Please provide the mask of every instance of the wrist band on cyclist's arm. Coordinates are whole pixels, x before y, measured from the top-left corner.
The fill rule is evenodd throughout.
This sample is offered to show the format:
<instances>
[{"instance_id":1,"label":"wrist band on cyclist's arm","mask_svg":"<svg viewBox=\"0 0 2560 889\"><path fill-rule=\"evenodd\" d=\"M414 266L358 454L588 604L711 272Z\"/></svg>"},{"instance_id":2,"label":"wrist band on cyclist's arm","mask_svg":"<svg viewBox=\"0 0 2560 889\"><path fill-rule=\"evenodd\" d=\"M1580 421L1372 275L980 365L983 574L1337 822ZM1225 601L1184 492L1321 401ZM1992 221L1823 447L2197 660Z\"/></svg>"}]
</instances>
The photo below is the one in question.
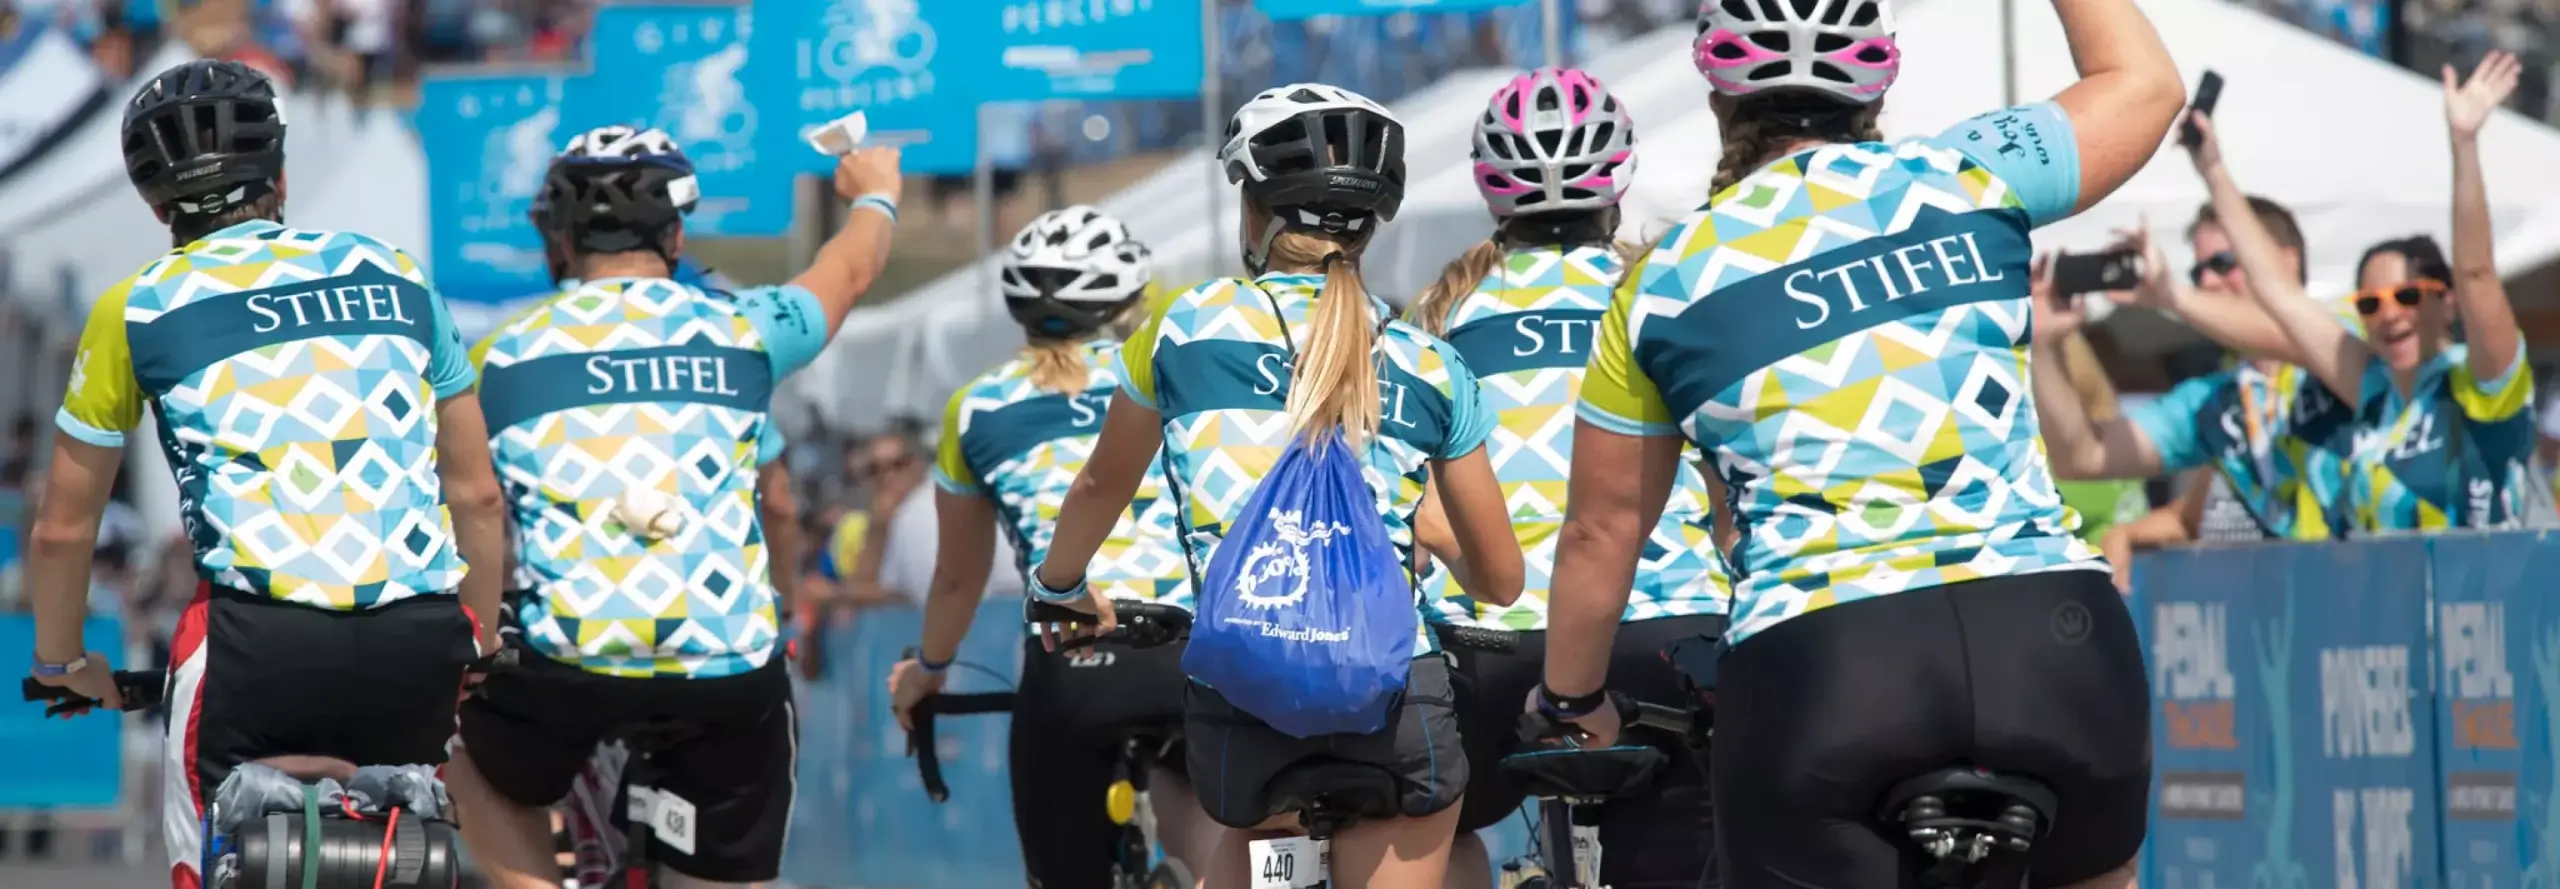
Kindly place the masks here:
<instances>
[{"instance_id":1,"label":"wrist band on cyclist's arm","mask_svg":"<svg viewBox=\"0 0 2560 889\"><path fill-rule=\"evenodd\" d=\"M956 660L956 654L937 663L919 651L915 659L921 669L928 674L940 674L947 670Z\"/></svg>"},{"instance_id":2,"label":"wrist band on cyclist's arm","mask_svg":"<svg viewBox=\"0 0 2560 889\"><path fill-rule=\"evenodd\" d=\"M1594 714L1609 702L1606 687L1581 696L1564 696L1556 693L1542 682L1537 689L1540 709L1553 718L1574 719Z\"/></svg>"},{"instance_id":3,"label":"wrist band on cyclist's arm","mask_svg":"<svg viewBox=\"0 0 2560 889\"><path fill-rule=\"evenodd\" d=\"M898 209L896 201L883 193L868 193L855 198L848 206L848 213L867 208L876 210L886 217L890 222L895 223L898 217Z\"/></svg>"},{"instance_id":4,"label":"wrist band on cyclist's arm","mask_svg":"<svg viewBox=\"0 0 2560 889\"><path fill-rule=\"evenodd\" d=\"M1067 604L1083 600L1089 597L1087 580L1081 577L1066 590L1052 590L1040 576L1039 566L1035 566L1029 577L1028 592L1035 600L1050 604Z\"/></svg>"}]
</instances>

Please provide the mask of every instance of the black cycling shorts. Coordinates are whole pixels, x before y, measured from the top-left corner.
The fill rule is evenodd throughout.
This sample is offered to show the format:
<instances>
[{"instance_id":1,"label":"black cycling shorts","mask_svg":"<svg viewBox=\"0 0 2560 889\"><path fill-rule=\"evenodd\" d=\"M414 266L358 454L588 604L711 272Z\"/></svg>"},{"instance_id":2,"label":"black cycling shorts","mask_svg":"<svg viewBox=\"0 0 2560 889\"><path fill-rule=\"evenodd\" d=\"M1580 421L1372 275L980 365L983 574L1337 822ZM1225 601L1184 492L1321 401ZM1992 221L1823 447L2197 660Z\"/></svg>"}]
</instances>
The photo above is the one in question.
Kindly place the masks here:
<instances>
[{"instance_id":1,"label":"black cycling shorts","mask_svg":"<svg viewBox=\"0 0 2560 889\"><path fill-rule=\"evenodd\" d=\"M651 859L694 879L724 882L762 882L777 879L794 792L797 729L785 659L776 657L763 667L737 675L697 679L674 677L623 678L596 674L527 650L518 669L490 676L462 706L460 735L473 764L500 794L523 806L549 806L563 798L609 732L639 721L673 717L697 721L701 732L652 757L661 778L654 784L695 806L696 836L692 855L654 842Z\"/></svg>"},{"instance_id":2,"label":"black cycling shorts","mask_svg":"<svg viewBox=\"0 0 2560 889\"><path fill-rule=\"evenodd\" d=\"M1106 808L1106 790L1117 776L1122 739L1136 735L1165 746L1156 764L1180 771L1180 737L1186 680L1180 665L1183 647L1180 643L1141 649L1109 644L1062 652L1046 652L1037 638L1027 638L1009 738L1013 811L1030 885L1043 889L1110 889L1116 830Z\"/></svg>"},{"instance_id":3,"label":"black cycling shorts","mask_svg":"<svg viewBox=\"0 0 2560 889\"><path fill-rule=\"evenodd\" d=\"M198 595L182 614L173 638L162 818L176 885L193 889L202 853L201 807L233 769L244 762L280 755L326 756L362 765L443 764L466 669L476 656L476 624L454 595L418 596L368 610L338 611L200 585Z\"/></svg>"},{"instance_id":4,"label":"black cycling shorts","mask_svg":"<svg viewBox=\"0 0 2560 889\"><path fill-rule=\"evenodd\" d=\"M1273 779L1297 765L1330 762L1372 765L1394 784L1399 812L1408 817L1424 817L1444 810L1459 801L1468 780L1468 767L1460 741L1448 660L1441 654L1416 657L1403 698L1390 710L1388 727L1373 734L1299 738L1278 730L1233 706L1213 689L1193 681L1188 684L1184 718L1187 769L1203 809L1218 823L1238 829L1252 828L1279 813L1269 792Z\"/></svg>"},{"instance_id":5,"label":"black cycling shorts","mask_svg":"<svg viewBox=\"0 0 2560 889\"><path fill-rule=\"evenodd\" d=\"M1712 835L1714 821L1704 769L1678 739L1638 728L1625 734L1625 743L1653 745L1671 755L1670 764L1647 795L1612 801L1600 820L1604 884L1621 889L1695 889L1709 866L1711 846L1699 838ZM1456 651L1455 686L1470 777L1460 821L1461 834L1482 830L1521 810L1526 794L1502 776L1499 760L1523 749L1517 733L1529 694L1542 682L1546 635L1540 631L1520 633L1514 651L1501 653ZM1660 654L1674 640L1721 635L1727 620L1719 614L1660 618L1620 625L1608 667L1607 687L1641 701L1685 708L1694 706L1678 674ZM1644 851L1607 854L1608 849Z\"/></svg>"},{"instance_id":6,"label":"black cycling shorts","mask_svg":"<svg viewBox=\"0 0 2560 889\"><path fill-rule=\"evenodd\" d=\"M1748 637L1720 658L1713 776L1723 881L1736 889L1851 889L1905 885L1926 860L1899 829L1880 820L1879 811L1893 785L1941 769L1964 764L2031 777L2050 785L2060 799L2050 833L2036 841L2029 861L2031 886L2048 887L2087 881L2131 861L2145 837L2151 764L2148 678L2132 618L2104 571L2065 571L1977 580L1853 601L1804 613Z\"/></svg>"}]
</instances>

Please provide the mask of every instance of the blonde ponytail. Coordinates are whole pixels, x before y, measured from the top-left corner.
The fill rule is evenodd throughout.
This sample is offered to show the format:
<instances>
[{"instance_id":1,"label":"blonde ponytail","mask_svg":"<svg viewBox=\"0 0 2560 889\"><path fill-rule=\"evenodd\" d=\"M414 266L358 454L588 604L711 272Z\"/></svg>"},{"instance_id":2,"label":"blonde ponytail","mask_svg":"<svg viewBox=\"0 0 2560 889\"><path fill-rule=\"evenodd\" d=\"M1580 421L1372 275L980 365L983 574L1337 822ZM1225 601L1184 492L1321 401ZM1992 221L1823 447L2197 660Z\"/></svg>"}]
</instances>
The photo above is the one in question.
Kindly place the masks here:
<instances>
[{"instance_id":1,"label":"blonde ponytail","mask_svg":"<svg viewBox=\"0 0 2560 889\"><path fill-rule=\"evenodd\" d=\"M1380 425L1381 408L1377 368L1373 358L1377 330L1368 293L1359 268L1357 251L1366 241L1348 243L1293 229L1281 233L1271 244L1268 264L1275 269L1323 268L1325 278L1300 341L1286 403L1293 427L1312 444L1321 442L1323 434L1339 428L1355 447L1374 436Z\"/></svg>"},{"instance_id":2,"label":"blonde ponytail","mask_svg":"<svg viewBox=\"0 0 2560 889\"><path fill-rule=\"evenodd\" d=\"M1745 104L1726 115L1723 125L1722 153L1708 193L1711 202L1750 173L1778 158L1789 148L1808 141L1869 142L1882 140L1879 124L1882 102L1861 107L1847 119L1842 133L1824 133L1751 112L1751 105Z\"/></svg>"},{"instance_id":3,"label":"blonde ponytail","mask_svg":"<svg viewBox=\"0 0 2560 889\"><path fill-rule=\"evenodd\" d=\"M1028 377L1037 389L1054 394L1069 395L1084 391L1089 383L1090 369L1085 359L1081 341L1066 339L1034 339L1024 349L1024 358L1029 364Z\"/></svg>"},{"instance_id":4,"label":"blonde ponytail","mask_svg":"<svg viewBox=\"0 0 2560 889\"><path fill-rule=\"evenodd\" d=\"M1431 283L1405 312L1405 317L1413 319L1413 324L1436 337L1448 333L1450 310L1458 308L1458 301L1475 292L1502 262L1505 252L1501 238L1485 238L1440 269L1440 280Z\"/></svg>"}]
</instances>

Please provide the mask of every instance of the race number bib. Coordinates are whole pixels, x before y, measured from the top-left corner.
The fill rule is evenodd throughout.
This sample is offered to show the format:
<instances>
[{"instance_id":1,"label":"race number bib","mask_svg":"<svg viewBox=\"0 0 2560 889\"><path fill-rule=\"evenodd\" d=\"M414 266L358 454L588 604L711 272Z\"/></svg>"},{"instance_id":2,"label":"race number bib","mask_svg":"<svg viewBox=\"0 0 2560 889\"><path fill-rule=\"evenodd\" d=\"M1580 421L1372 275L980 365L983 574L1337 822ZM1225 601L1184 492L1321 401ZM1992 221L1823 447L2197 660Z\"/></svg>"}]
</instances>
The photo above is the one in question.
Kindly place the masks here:
<instances>
[{"instance_id":1,"label":"race number bib","mask_svg":"<svg viewBox=\"0 0 2560 889\"><path fill-rule=\"evenodd\" d=\"M1253 889L1304 889L1322 884L1327 875L1326 845L1305 837L1288 837L1274 840L1256 840L1248 844L1252 866Z\"/></svg>"},{"instance_id":2,"label":"race number bib","mask_svg":"<svg viewBox=\"0 0 2560 889\"><path fill-rule=\"evenodd\" d=\"M1577 824L1570 827L1572 851L1577 881L1582 886L1601 886L1600 878L1602 849L1599 839L1597 825L1585 825Z\"/></svg>"},{"instance_id":3,"label":"race number bib","mask_svg":"<svg viewBox=\"0 0 2560 889\"><path fill-rule=\"evenodd\" d=\"M672 793L651 788L631 787L629 793L628 817L632 822L648 824L654 840L685 855L695 854L697 814L695 805Z\"/></svg>"}]
</instances>

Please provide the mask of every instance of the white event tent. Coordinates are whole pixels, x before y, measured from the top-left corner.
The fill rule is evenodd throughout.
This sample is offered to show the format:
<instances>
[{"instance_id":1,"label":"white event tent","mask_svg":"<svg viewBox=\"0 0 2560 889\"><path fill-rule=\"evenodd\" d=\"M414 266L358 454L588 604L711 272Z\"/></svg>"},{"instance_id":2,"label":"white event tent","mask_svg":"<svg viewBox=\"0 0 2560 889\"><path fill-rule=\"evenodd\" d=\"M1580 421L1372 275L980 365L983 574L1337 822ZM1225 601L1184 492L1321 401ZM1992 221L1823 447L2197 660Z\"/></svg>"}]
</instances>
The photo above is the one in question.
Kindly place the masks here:
<instances>
[{"instance_id":1,"label":"white event tent","mask_svg":"<svg viewBox=\"0 0 2560 889\"><path fill-rule=\"evenodd\" d=\"M2419 233L2449 235L2449 165L2438 84L2244 8L2217 0L2142 0L2191 84L2208 68L2228 80L2218 111L2227 161L2245 188L2285 203L2298 214L2309 243L2314 295L2335 296L2349 289L2354 259L2373 241ZM953 388L1018 347L1020 336L974 266L947 276L871 319L856 319L823 360L820 411L833 425L868 429L895 412L930 417ZM1507 72L1477 71L1455 76L1392 107L1409 126L1412 181L1405 207L1368 254L1372 286L1400 299L1432 280L1443 263L1491 230L1464 159L1471 120ZM1630 106L1639 130L1638 178L1623 235L1653 236L1701 202L1721 144L1704 84L1689 60L1690 29L1680 25L1620 45L1585 65ZM1997 4L1975 0L1907 2L1899 20L1906 65L1882 120L1888 138L1924 135L2003 105L2004 80ZM1161 278L1179 285L1235 268L1235 206L1231 195L1209 216L1203 153L1195 150L1153 177L1101 203L1155 248ZM2503 266L2521 273L2560 256L2560 164L2560 132L2521 116L2503 113L2482 136ZM2146 219L2180 270L2190 262L2182 236L2205 195L2184 153L2171 145L2113 197L2089 212L2038 232L2040 249L2097 250L2118 230ZM2017 92L2023 103L2048 98L2077 78L2058 21L2045 4L2020 2L2016 27Z\"/></svg>"}]
</instances>

